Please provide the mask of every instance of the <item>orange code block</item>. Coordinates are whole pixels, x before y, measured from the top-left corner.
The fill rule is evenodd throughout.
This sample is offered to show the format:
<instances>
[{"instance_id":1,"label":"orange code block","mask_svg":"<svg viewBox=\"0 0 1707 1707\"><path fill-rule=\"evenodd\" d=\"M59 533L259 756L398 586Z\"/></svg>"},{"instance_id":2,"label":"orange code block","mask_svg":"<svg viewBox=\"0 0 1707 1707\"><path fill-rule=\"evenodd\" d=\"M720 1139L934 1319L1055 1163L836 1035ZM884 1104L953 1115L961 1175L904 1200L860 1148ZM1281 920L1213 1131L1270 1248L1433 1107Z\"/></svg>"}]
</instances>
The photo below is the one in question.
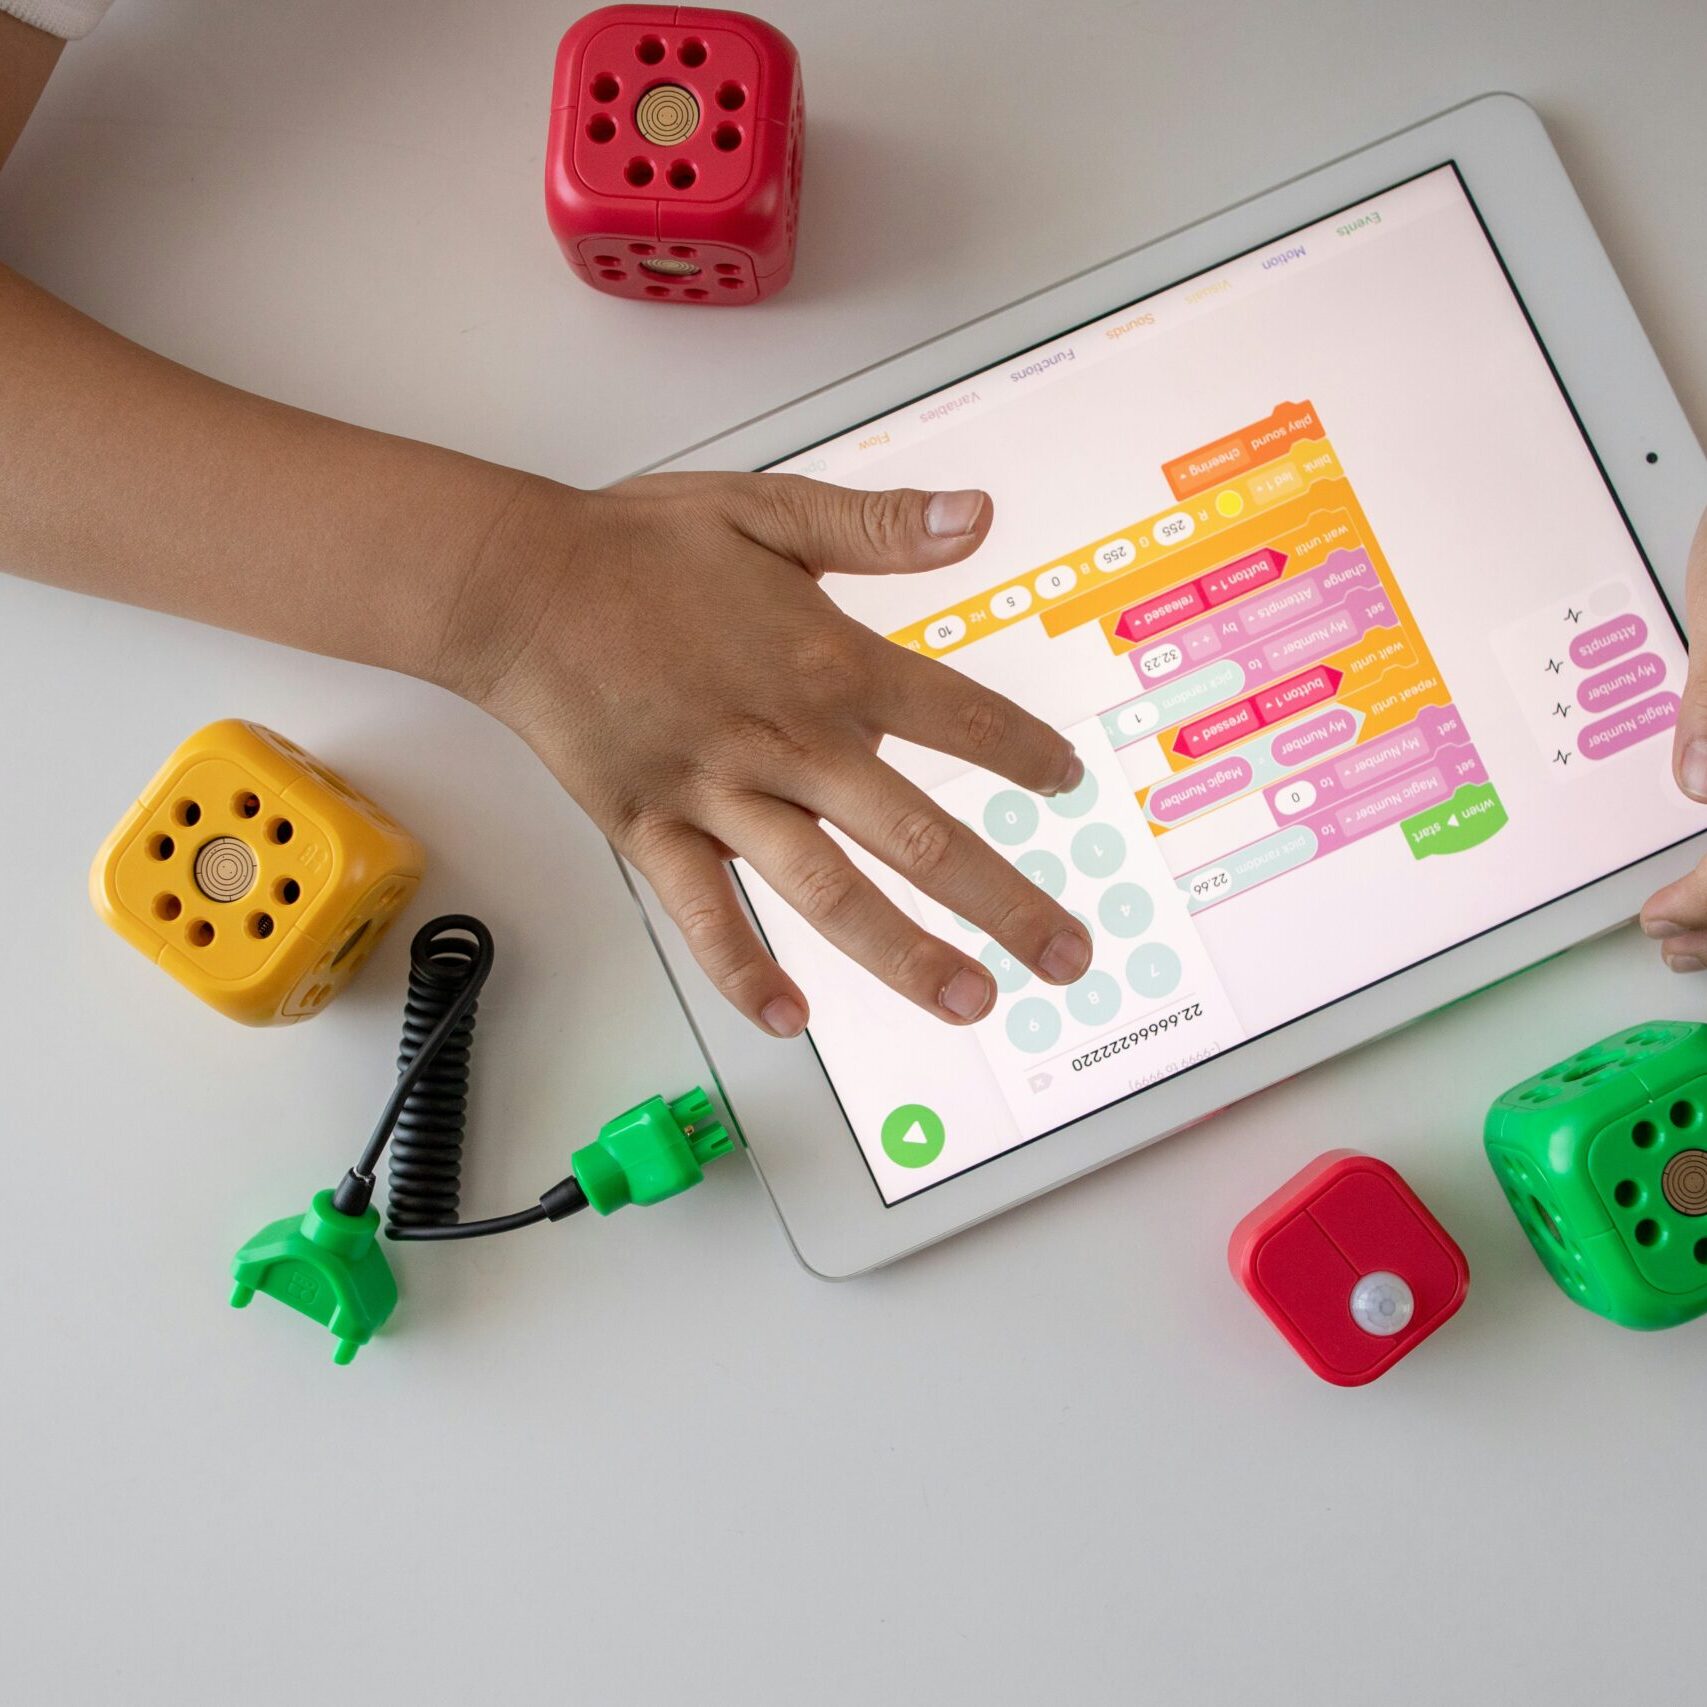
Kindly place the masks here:
<instances>
[{"instance_id":1,"label":"orange code block","mask_svg":"<svg viewBox=\"0 0 1707 1707\"><path fill-rule=\"evenodd\" d=\"M118 933L209 1006L248 1025L287 1024L313 1016L345 986L419 886L425 861L420 843L373 802L289 740L257 724L225 719L197 731L178 748L104 842L91 871L91 898L97 911Z\"/></svg>"}]
</instances>

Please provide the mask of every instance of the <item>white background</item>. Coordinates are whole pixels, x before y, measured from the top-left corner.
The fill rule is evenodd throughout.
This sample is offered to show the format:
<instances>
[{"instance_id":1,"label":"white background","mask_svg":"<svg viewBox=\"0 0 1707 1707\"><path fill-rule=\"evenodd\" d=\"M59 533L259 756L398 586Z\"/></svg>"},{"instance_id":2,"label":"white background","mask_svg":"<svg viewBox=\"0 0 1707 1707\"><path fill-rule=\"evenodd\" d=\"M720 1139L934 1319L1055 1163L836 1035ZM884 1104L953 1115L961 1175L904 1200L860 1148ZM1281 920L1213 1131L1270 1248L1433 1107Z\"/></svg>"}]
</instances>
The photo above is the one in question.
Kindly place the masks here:
<instances>
[{"instance_id":1,"label":"white background","mask_svg":"<svg viewBox=\"0 0 1707 1707\"><path fill-rule=\"evenodd\" d=\"M101 834L178 738L219 714L271 721L368 787L429 842L434 872L415 910L478 909L498 933L465 1200L476 1213L528 1200L605 1114L702 1071L603 845L512 737L433 689L12 582L0 587L0 750L9 973L0 997L0 1103L9 1215L0 1247L0 1695L26 1702L556 1701L607 1702L1585 1702L1618 1692L1681 1700L1681 1633L1698 1621L1703 1326L1637 1337L1567 1306L1530 1255L1479 1154L1480 1112L1506 1083L1618 1025L1701 1007L1628 930L872 1279L828 1287L795 1267L753 1178L737 1163L673 1206L460 1250L405 1253L398 1329L339 1372L318 1329L279 1310L224 1308L229 1250L341 1170L386 1089L405 942L392 940L330 1017L282 1034L242 1032L178 993L92 918L83 873ZM573 13L531 0L127 1L66 59L0 190L0 256L156 349L273 395L589 484L608 479L934 331L1484 88L1512 87L1538 103L1698 428L1707 426L1707 134L1700 114L1707 13L1688 0L1620 12L1600 4L1026 5L956 0L770 6L805 55L810 129L800 273L773 308L711 316L603 300L571 279L545 230L538 189L553 45ZM1315 1384L1227 1278L1222 1248L1237 1216L1320 1148L1349 1141L1396 1162L1467 1248L1475 1281L1461 1318L1382 1383L1352 1394Z\"/></svg>"}]
</instances>

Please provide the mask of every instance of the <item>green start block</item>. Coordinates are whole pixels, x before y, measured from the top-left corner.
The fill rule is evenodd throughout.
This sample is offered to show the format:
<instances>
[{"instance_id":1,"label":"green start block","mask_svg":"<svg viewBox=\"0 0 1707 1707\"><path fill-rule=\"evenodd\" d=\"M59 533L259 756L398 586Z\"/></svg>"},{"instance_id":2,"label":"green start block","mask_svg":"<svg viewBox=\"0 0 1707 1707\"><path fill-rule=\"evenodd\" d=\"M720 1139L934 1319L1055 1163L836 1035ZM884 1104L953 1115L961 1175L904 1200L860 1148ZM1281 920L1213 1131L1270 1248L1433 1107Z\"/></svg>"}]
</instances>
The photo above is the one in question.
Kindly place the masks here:
<instances>
[{"instance_id":1,"label":"green start block","mask_svg":"<svg viewBox=\"0 0 1707 1707\"><path fill-rule=\"evenodd\" d=\"M1653 1021L1612 1035L1508 1089L1489 1109L1483 1138L1489 1160L1537 1256L1566 1295L1590 1310L1632 1329L1668 1328L1707 1312L1707 1024Z\"/></svg>"}]
</instances>

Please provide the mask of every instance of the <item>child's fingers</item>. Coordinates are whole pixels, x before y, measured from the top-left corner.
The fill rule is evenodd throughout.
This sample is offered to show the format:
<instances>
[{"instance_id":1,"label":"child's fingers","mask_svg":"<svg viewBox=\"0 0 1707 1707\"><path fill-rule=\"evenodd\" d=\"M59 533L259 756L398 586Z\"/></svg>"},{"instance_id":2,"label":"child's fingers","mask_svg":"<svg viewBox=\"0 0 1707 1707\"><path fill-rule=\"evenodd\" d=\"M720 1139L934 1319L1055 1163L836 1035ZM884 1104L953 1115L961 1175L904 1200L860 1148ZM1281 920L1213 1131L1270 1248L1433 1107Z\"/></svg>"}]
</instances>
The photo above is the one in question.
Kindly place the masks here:
<instances>
[{"instance_id":1,"label":"child's fingers","mask_svg":"<svg viewBox=\"0 0 1707 1707\"><path fill-rule=\"evenodd\" d=\"M875 758L822 774L815 782L808 807L838 825L861 846L947 908L986 932L1030 969L1054 983L1070 983L1083 973L1092 957L1088 931L1040 887L911 782Z\"/></svg>"},{"instance_id":2,"label":"child's fingers","mask_svg":"<svg viewBox=\"0 0 1707 1707\"><path fill-rule=\"evenodd\" d=\"M727 1000L762 1029L783 1038L797 1036L808 1021L805 998L768 952L739 903L731 874L709 839L697 832L685 829L649 849L644 862L636 860L685 939L697 962Z\"/></svg>"},{"instance_id":3,"label":"child's fingers","mask_svg":"<svg viewBox=\"0 0 1707 1707\"><path fill-rule=\"evenodd\" d=\"M1010 700L948 666L882 640L879 668L885 696L873 709L888 732L1000 774L1030 790L1047 795L1070 791L1083 778L1083 767L1070 742L1055 729Z\"/></svg>"},{"instance_id":4,"label":"child's fingers","mask_svg":"<svg viewBox=\"0 0 1707 1707\"><path fill-rule=\"evenodd\" d=\"M959 561L977 548L988 533L993 511L988 495L975 490L930 493L906 488L866 493L791 475L763 475L730 486L735 504L730 518L749 538L817 575L831 572L881 574L924 570Z\"/></svg>"},{"instance_id":5,"label":"child's fingers","mask_svg":"<svg viewBox=\"0 0 1707 1707\"><path fill-rule=\"evenodd\" d=\"M1668 941L1692 932L1707 931L1707 859L1694 870L1658 891L1643 905L1640 916L1641 927L1648 936L1657 940Z\"/></svg>"},{"instance_id":6,"label":"child's fingers","mask_svg":"<svg viewBox=\"0 0 1707 1707\"><path fill-rule=\"evenodd\" d=\"M1667 938L1661 943L1661 954L1668 968L1679 973L1697 972L1707 968L1707 931L1694 931Z\"/></svg>"},{"instance_id":7,"label":"child's fingers","mask_svg":"<svg viewBox=\"0 0 1707 1707\"><path fill-rule=\"evenodd\" d=\"M1707 802L1707 513L1703 513L1689 556L1686 590L1687 620L1689 630L1688 677L1683 690L1674 741L1673 767L1681 791L1697 800Z\"/></svg>"},{"instance_id":8,"label":"child's fingers","mask_svg":"<svg viewBox=\"0 0 1707 1707\"><path fill-rule=\"evenodd\" d=\"M928 933L901 911L857 868L833 839L798 806L772 798L750 797L716 827L781 898L790 905L831 944L903 996L950 1023L964 1024L981 1018L993 1004L996 992L990 973L970 957Z\"/></svg>"}]
</instances>

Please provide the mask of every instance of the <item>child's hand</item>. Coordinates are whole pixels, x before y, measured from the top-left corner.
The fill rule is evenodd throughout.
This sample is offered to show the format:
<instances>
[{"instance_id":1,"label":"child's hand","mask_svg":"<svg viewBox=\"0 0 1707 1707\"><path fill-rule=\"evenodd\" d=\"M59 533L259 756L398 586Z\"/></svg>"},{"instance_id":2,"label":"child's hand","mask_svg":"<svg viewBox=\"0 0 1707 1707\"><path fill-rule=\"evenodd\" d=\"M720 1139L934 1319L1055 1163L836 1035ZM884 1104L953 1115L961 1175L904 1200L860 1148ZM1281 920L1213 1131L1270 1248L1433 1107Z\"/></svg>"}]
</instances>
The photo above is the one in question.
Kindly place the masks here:
<instances>
[{"instance_id":1,"label":"child's hand","mask_svg":"<svg viewBox=\"0 0 1707 1707\"><path fill-rule=\"evenodd\" d=\"M1687 573L1686 618L1690 648L1688 677L1682 696L1674 742L1673 769L1679 788L1692 799L1707 803L1707 517L1704 513L1692 545ZM1660 940L1662 954L1672 971L1695 972L1707 967L1707 859L1690 874L1655 893L1641 909L1641 926L1648 936Z\"/></svg>"},{"instance_id":2,"label":"child's hand","mask_svg":"<svg viewBox=\"0 0 1707 1707\"><path fill-rule=\"evenodd\" d=\"M1044 723L958 672L892 644L842 613L817 585L825 571L878 574L927 570L964 559L987 534L991 504L981 492L856 492L786 475L647 476L598 493L529 488L459 603L456 632L480 631L472 654L444 675L515 728L658 892L707 974L743 1013L777 1036L794 1036L807 1022L806 1002L744 917L725 861L742 856L826 938L897 991L953 1024L978 1020L994 1003L995 983L980 962L923 930L856 868L818 822L823 819L956 913L979 925L1043 978L1065 984L1085 971L1091 951L1083 926L874 751L885 734L936 748L1046 794L1076 786L1083 769L1067 741Z\"/></svg>"}]
</instances>

